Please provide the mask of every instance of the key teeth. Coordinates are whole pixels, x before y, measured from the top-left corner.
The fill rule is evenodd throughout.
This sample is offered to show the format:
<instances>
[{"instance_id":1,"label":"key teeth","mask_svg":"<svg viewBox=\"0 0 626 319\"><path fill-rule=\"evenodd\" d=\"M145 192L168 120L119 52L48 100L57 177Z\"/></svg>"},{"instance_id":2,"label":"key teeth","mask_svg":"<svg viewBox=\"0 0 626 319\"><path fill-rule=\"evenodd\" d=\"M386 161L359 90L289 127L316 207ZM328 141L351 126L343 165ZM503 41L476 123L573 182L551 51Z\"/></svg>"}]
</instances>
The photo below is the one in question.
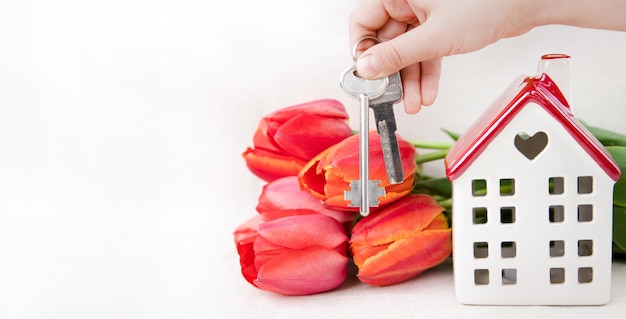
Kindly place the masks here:
<instances>
[{"instance_id":1,"label":"key teeth","mask_svg":"<svg viewBox=\"0 0 626 319\"><path fill-rule=\"evenodd\" d=\"M368 180L369 202L369 207L378 207L380 202L378 197L383 197L386 195L386 191L384 187L378 186L383 182L379 180ZM347 205L350 207L360 207L361 196L360 187L360 180L352 180L350 183L350 190L344 190L344 200L351 202Z\"/></svg>"},{"instance_id":2,"label":"key teeth","mask_svg":"<svg viewBox=\"0 0 626 319\"><path fill-rule=\"evenodd\" d=\"M372 207L378 207L380 202L378 197L383 197L386 195L386 191L384 187L377 186L383 181L377 180L372 180L368 182L371 185L369 185L368 189L370 193L369 200L369 206Z\"/></svg>"},{"instance_id":3,"label":"key teeth","mask_svg":"<svg viewBox=\"0 0 626 319\"><path fill-rule=\"evenodd\" d=\"M360 207L360 182L357 180L352 180L350 183L350 190L344 190L344 200L349 201L351 202L347 205L350 207Z\"/></svg>"}]
</instances>

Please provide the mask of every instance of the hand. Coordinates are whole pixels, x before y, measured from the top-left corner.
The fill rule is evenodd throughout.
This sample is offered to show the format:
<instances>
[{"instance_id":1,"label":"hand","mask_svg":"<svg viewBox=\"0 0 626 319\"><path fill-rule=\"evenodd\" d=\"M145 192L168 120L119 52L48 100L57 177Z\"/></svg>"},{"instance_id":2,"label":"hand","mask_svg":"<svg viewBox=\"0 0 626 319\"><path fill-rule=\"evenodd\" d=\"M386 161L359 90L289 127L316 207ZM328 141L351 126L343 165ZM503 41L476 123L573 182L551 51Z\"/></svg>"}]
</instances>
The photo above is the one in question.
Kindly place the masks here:
<instances>
[{"instance_id":1,"label":"hand","mask_svg":"<svg viewBox=\"0 0 626 319\"><path fill-rule=\"evenodd\" d=\"M383 42L377 45L365 40L357 52L357 72L365 78L380 78L400 70L403 83L405 111L410 114L419 112L422 105L431 105L436 98L441 70L441 57L477 50L502 38L523 34L537 24L532 18L536 11L532 5L536 1L496 0L365 0L354 11L350 20L350 40L352 45L365 36L374 36ZM368 43L373 46L365 48Z\"/></svg>"}]
</instances>

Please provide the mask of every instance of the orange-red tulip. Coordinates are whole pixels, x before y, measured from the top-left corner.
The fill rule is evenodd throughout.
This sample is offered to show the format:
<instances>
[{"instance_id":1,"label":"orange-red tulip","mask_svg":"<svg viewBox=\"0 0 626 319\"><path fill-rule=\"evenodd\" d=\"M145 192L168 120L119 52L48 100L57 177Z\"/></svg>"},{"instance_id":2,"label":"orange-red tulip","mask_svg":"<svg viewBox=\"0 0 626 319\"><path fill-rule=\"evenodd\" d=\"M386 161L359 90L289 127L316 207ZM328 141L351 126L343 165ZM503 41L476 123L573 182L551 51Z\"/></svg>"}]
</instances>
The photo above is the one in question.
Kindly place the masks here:
<instances>
[{"instance_id":1,"label":"orange-red tulip","mask_svg":"<svg viewBox=\"0 0 626 319\"><path fill-rule=\"evenodd\" d=\"M433 198L427 195L410 195L386 207L382 210L360 220L353 229L350 241L350 249L354 258L354 262L358 268L358 277L361 281L371 285L382 286L398 283L418 275L425 270L439 264L449 256L452 248L451 239L451 230L448 225L444 210Z\"/></svg>"},{"instance_id":2,"label":"orange-red tulip","mask_svg":"<svg viewBox=\"0 0 626 319\"><path fill-rule=\"evenodd\" d=\"M301 168L312 158L325 149L341 141L351 135L351 130L347 121L348 115L343 105L338 101L330 99L322 99L288 107L276 111L268 115L261 120L253 139L254 148L247 148L243 155L249 170L262 179L268 182L284 176L296 176Z\"/></svg>"},{"instance_id":3,"label":"orange-red tulip","mask_svg":"<svg viewBox=\"0 0 626 319\"><path fill-rule=\"evenodd\" d=\"M265 185L259 198L256 209L260 213L263 220L267 221L299 213L309 214L311 210L333 218L343 224L347 230L351 227L358 214L356 212L332 210L325 207L320 200L315 198L308 192L300 190L296 176L288 176L276 180Z\"/></svg>"},{"instance_id":4,"label":"orange-red tulip","mask_svg":"<svg viewBox=\"0 0 626 319\"><path fill-rule=\"evenodd\" d=\"M328 207L336 209L359 209L349 207L349 201L344 200L344 191L350 190L350 181L359 179L359 135L354 135L323 151L310 161L306 165L300 172L298 176L301 188L307 190L315 197L323 201ZM380 198L380 207L396 200L411 192L414 184L416 167L415 158L415 149L412 144L398 136L398 141L403 169L405 177L402 183L394 185L389 183L387 178L379 135L373 130L369 135L370 167L369 172L371 180L381 180L380 186L385 188L387 194Z\"/></svg>"},{"instance_id":5,"label":"orange-red tulip","mask_svg":"<svg viewBox=\"0 0 626 319\"><path fill-rule=\"evenodd\" d=\"M347 243L348 239L342 225L332 218L309 210L310 214L301 214L283 217L266 222L258 215L238 227L235 232L235 240L240 258L242 273L245 279L258 288L286 295L307 295L331 290L339 286L345 279L347 275Z\"/></svg>"}]
</instances>

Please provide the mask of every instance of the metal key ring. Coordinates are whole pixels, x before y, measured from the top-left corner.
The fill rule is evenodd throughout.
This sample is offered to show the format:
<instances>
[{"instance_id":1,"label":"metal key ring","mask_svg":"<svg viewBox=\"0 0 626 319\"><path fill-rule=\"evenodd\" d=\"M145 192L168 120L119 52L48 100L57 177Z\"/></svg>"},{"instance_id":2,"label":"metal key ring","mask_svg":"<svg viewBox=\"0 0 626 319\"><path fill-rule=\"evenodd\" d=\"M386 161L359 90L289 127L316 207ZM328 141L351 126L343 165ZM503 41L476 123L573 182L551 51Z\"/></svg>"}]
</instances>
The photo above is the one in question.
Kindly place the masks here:
<instances>
[{"instance_id":1,"label":"metal key ring","mask_svg":"<svg viewBox=\"0 0 626 319\"><path fill-rule=\"evenodd\" d=\"M377 38L374 36L363 36L357 41L353 47L352 54L353 60L356 61L357 59L357 52L358 48L361 43L362 42L366 40L372 40L376 42L376 44L381 43L381 41Z\"/></svg>"}]
</instances>

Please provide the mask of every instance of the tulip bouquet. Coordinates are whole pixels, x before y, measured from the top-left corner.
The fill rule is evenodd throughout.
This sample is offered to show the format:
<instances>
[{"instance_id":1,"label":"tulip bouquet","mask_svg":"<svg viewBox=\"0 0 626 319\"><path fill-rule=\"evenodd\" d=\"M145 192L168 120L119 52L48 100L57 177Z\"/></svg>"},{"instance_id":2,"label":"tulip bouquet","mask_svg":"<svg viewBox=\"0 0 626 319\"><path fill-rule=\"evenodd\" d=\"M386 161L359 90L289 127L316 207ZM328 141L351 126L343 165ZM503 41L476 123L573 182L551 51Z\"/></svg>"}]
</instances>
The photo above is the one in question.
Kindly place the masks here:
<instances>
[{"instance_id":1,"label":"tulip bouquet","mask_svg":"<svg viewBox=\"0 0 626 319\"><path fill-rule=\"evenodd\" d=\"M336 100L322 99L281 109L266 116L261 120L253 138L254 147L246 149L243 156L250 171L266 182L258 199L257 214L236 228L234 236L244 279L258 288L286 295L307 295L328 291L339 287L348 275L348 267L353 263L357 269L357 278L366 284L384 286L403 282L444 261L450 256L452 250L450 221L452 188L447 178L432 178L422 174L421 163L444 158L453 143L411 143L398 135L398 139L405 179L400 184L392 184L387 180L380 141L376 132L369 132L370 178L382 181L380 186L385 188L387 194L380 198L380 203L368 217L359 217L358 208L350 207L343 195L350 187L350 181L359 179L359 135L352 132L348 124L348 116L342 104ZM626 181L623 176L615 188L615 252L626 252ZM626 171L626 137L609 131L589 127L592 131L607 147L622 169ZM417 154L416 148L437 150L426 154ZM453 140L459 138L456 134L446 131Z\"/></svg>"}]
</instances>

